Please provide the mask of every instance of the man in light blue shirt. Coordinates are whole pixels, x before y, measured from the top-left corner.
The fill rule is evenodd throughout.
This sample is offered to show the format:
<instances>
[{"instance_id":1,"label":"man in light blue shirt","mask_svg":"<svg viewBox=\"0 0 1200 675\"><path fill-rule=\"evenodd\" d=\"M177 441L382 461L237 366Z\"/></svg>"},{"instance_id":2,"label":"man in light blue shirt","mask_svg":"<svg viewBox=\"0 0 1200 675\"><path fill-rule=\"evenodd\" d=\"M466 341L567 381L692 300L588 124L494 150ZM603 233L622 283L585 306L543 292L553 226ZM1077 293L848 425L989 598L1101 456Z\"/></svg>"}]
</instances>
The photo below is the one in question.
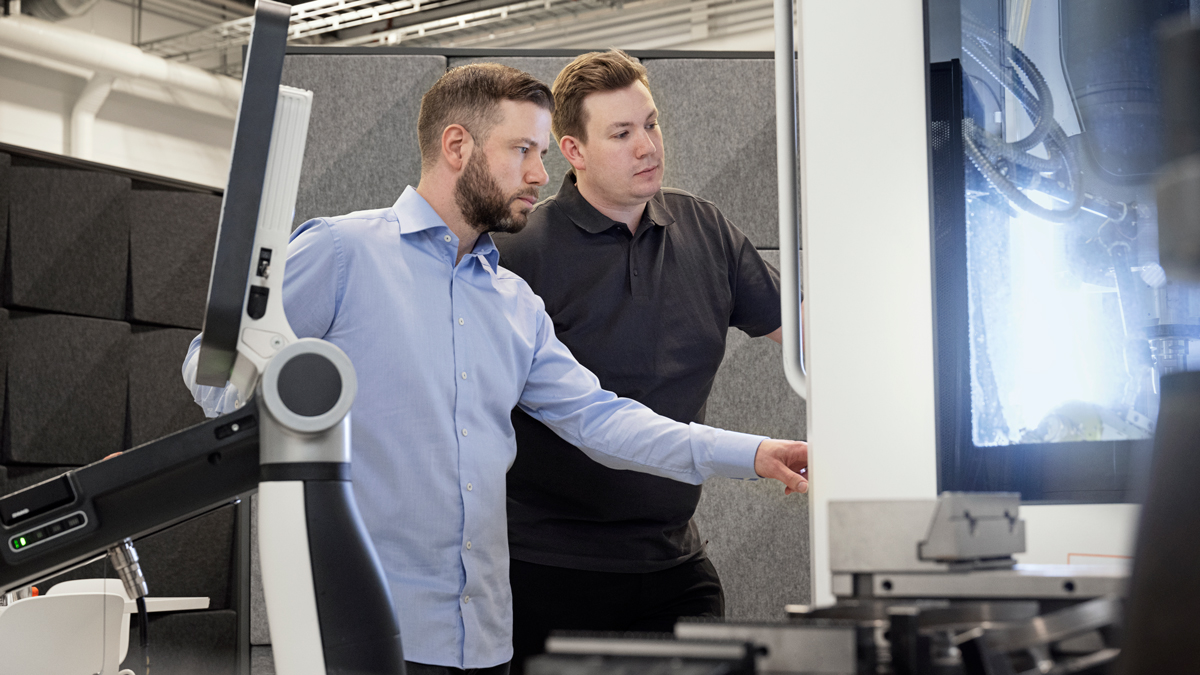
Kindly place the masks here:
<instances>
[{"instance_id":1,"label":"man in light blue shirt","mask_svg":"<svg viewBox=\"0 0 1200 675\"><path fill-rule=\"evenodd\" d=\"M548 178L540 159L548 147L552 99L548 88L527 74L491 63L451 69L423 98L418 128L423 171L418 188L408 187L391 208L307 221L291 235L283 298L289 322L298 337L319 337L341 347L355 365L360 389L351 414L354 495L385 570L397 610L409 673L448 673L461 669L504 674L512 654L504 475L517 453L509 411L516 405L606 466L641 471L697 484L714 475L748 479L771 477L785 482L787 492L806 490L807 445L674 422L600 388L598 381L557 339L542 302L522 279L498 266L498 254L487 231L519 231ZM197 337L184 364L184 378L210 416L233 410L236 392L194 385Z\"/></svg>"}]
</instances>

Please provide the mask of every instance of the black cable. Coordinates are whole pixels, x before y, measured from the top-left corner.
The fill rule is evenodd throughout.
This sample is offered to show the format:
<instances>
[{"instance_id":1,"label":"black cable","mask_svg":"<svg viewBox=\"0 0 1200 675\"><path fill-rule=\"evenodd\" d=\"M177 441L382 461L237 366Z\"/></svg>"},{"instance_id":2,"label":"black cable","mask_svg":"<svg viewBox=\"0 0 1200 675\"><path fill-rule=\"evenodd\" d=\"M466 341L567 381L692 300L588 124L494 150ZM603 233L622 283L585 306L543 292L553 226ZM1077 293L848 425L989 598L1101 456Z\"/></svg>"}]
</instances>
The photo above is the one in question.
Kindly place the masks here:
<instances>
[{"instance_id":1,"label":"black cable","mask_svg":"<svg viewBox=\"0 0 1200 675\"><path fill-rule=\"evenodd\" d=\"M1016 99L1034 123L1034 129L1024 138L1008 143L975 124L973 119L965 119L962 131L965 151L972 163L992 186L1017 207L1043 219L1053 222L1065 222L1075 217L1081 209L1084 199L1081 170L1064 131L1053 117L1053 99L1046 80L1029 57L1009 41L965 12L963 16L964 35L963 50ZM1073 198L1066 209L1048 209L1033 202L1020 189L995 163L1002 160L1041 173L1066 172ZM1050 157L1042 158L1027 152L1041 143ZM1030 90L1021 79L1022 74L1035 91Z\"/></svg>"},{"instance_id":2,"label":"black cable","mask_svg":"<svg viewBox=\"0 0 1200 675\"><path fill-rule=\"evenodd\" d=\"M145 668L144 675L150 675L150 660L148 644L148 613L144 597L138 597L136 603L138 612L139 638L139 643L143 653Z\"/></svg>"}]
</instances>

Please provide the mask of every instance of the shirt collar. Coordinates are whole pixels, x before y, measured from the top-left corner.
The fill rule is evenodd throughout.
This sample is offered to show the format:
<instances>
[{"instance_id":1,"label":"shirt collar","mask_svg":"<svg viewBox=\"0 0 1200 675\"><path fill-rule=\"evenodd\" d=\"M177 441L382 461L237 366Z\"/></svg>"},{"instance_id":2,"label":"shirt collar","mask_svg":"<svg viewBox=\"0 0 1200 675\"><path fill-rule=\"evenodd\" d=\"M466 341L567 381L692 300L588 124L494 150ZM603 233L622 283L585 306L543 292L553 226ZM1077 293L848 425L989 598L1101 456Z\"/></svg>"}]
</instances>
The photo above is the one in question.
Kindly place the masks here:
<instances>
[{"instance_id":1,"label":"shirt collar","mask_svg":"<svg viewBox=\"0 0 1200 675\"><path fill-rule=\"evenodd\" d=\"M575 174L572 169L565 176L555 199L566 214L577 226L592 234L603 232L618 224L610 218L599 211L582 196L577 187ZM641 224L649 223L656 226L667 226L675 221L667 210L661 188L649 201L642 217Z\"/></svg>"},{"instance_id":2,"label":"shirt collar","mask_svg":"<svg viewBox=\"0 0 1200 675\"><path fill-rule=\"evenodd\" d=\"M457 238L428 202L412 187L408 185L392 207L397 217L401 234L406 235L439 228L443 229L455 239L450 243L457 247L458 243ZM485 233L478 237L472 251L466 255L478 256L490 264L489 271L494 273L499 264L499 253L490 235Z\"/></svg>"}]
</instances>

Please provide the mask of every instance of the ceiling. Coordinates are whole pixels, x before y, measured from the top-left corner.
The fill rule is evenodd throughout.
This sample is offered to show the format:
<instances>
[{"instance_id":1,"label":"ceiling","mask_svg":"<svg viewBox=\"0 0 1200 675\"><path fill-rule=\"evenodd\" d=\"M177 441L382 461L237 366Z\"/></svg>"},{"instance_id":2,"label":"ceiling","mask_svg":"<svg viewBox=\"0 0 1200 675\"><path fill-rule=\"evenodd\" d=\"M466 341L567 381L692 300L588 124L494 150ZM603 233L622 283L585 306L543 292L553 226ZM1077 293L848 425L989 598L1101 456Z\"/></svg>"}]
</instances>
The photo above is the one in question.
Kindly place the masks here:
<instances>
[{"instance_id":1,"label":"ceiling","mask_svg":"<svg viewBox=\"0 0 1200 675\"><path fill-rule=\"evenodd\" d=\"M290 32L291 44L338 46L364 46L600 49L614 47L629 49L661 49L755 31L771 30L772 0L393 0L313 0L294 4ZM118 0L126 4L195 25L197 30L138 44L144 50L171 60L186 62L212 72L240 76L242 47L249 42L253 7L237 0Z\"/></svg>"}]
</instances>

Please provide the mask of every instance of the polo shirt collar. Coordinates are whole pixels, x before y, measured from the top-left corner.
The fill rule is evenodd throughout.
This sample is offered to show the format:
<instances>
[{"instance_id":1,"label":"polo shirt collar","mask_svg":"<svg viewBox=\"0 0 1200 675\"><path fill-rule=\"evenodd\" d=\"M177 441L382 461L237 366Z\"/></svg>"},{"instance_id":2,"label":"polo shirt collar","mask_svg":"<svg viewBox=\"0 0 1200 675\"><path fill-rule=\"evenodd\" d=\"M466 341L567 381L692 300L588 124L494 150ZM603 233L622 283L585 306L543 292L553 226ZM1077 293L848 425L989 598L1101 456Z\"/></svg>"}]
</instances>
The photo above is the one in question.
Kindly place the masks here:
<instances>
[{"instance_id":1,"label":"polo shirt collar","mask_svg":"<svg viewBox=\"0 0 1200 675\"><path fill-rule=\"evenodd\" d=\"M408 185L392 207L397 217L401 234L406 235L442 227L448 234L455 235L427 201L412 186ZM490 270L494 271L499 265L499 251L495 246L490 234L485 233L478 237L473 249L468 255L475 255L490 263Z\"/></svg>"},{"instance_id":2,"label":"polo shirt collar","mask_svg":"<svg viewBox=\"0 0 1200 675\"><path fill-rule=\"evenodd\" d=\"M599 211L582 196L577 187L575 174L572 169L566 173L555 200L567 215L579 228L596 235L611 228L617 223ZM648 203L642 217L642 224L648 223L661 227L673 223L674 219L667 210L662 190L659 190Z\"/></svg>"}]
</instances>

